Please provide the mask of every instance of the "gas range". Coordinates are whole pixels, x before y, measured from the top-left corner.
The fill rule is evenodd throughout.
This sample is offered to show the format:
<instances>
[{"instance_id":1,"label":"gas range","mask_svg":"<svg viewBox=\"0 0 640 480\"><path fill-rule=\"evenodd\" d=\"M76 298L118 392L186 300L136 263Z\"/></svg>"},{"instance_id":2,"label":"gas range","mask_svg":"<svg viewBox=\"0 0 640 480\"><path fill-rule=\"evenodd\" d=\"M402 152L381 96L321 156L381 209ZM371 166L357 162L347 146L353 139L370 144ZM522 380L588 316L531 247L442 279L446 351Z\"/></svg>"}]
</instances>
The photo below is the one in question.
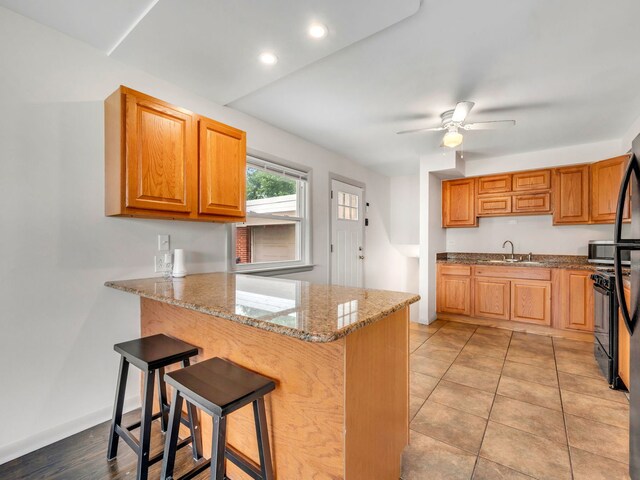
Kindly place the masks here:
<instances>
[{"instance_id":1,"label":"gas range","mask_svg":"<svg viewBox=\"0 0 640 480\"><path fill-rule=\"evenodd\" d=\"M609 291L613 292L615 289L615 272L614 268L610 267L598 267L595 271L591 276L591 278L594 282L594 284ZM627 271L623 271L623 276L629 276L631 272Z\"/></svg>"}]
</instances>

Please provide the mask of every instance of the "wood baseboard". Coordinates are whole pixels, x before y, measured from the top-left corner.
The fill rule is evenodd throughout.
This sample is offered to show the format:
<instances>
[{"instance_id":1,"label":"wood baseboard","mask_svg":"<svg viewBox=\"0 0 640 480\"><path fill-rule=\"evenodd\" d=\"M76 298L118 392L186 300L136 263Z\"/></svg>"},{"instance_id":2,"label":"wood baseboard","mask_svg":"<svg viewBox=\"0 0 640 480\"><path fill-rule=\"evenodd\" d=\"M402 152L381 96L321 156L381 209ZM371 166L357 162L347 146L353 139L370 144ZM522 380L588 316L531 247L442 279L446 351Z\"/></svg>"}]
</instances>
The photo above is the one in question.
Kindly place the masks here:
<instances>
[{"instance_id":1,"label":"wood baseboard","mask_svg":"<svg viewBox=\"0 0 640 480\"><path fill-rule=\"evenodd\" d=\"M519 332L555 337L587 342L593 342L594 337L592 332L584 332L559 329L547 326L531 324L509 320L488 319L444 313L438 313L436 317L440 320L452 321L489 327L504 329Z\"/></svg>"}]
</instances>

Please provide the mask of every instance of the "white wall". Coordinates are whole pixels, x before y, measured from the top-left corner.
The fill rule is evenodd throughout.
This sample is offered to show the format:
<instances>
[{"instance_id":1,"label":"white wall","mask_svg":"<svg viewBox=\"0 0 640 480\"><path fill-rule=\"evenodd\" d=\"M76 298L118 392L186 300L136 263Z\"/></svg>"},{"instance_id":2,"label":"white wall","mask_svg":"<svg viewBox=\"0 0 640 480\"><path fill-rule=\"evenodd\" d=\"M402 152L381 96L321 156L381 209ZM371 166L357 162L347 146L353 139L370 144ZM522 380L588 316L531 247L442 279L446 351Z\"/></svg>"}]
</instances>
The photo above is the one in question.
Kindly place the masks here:
<instances>
[{"instance_id":1,"label":"white wall","mask_svg":"<svg viewBox=\"0 0 640 480\"><path fill-rule=\"evenodd\" d=\"M394 245L418 245L420 232L419 225L419 219L420 205L418 200L420 193L420 185L419 176L414 175L410 176L404 176L392 177L390 180L391 196L390 200L391 210L391 240Z\"/></svg>"},{"instance_id":2,"label":"white wall","mask_svg":"<svg viewBox=\"0 0 640 480\"><path fill-rule=\"evenodd\" d=\"M403 258L390 244L389 179L359 166L342 157L239 112L211 103L178 87L120 63L86 45L0 7L0 149L0 229L0 249L4 261L0 281L0 376L5 394L0 401L0 411L14 413L2 416L3 427L0 431L0 463L12 457L109 418L113 400L118 358L111 348L114 343L139 336L139 303L136 297L103 287L105 280L151 276L157 233L170 233L173 247L187 250L189 272L225 270L227 229L224 225L104 217L103 100L121 83L247 131L248 147L312 168L313 257L316 269L296 276L325 283L328 277L328 176L330 171L366 183L371 223L366 235L367 253L365 282L368 286L393 289L406 284L405 268L395 269L395 262ZM138 383L132 374L128 402L136 404Z\"/></svg>"},{"instance_id":3,"label":"white wall","mask_svg":"<svg viewBox=\"0 0 640 480\"><path fill-rule=\"evenodd\" d=\"M629 150L633 141L640 133L640 115L627 130L624 134L620 142L620 149L625 152Z\"/></svg>"},{"instance_id":4,"label":"white wall","mask_svg":"<svg viewBox=\"0 0 640 480\"><path fill-rule=\"evenodd\" d=\"M582 225L552 226L552 215L542 216L494 217L479 219L479 228L447 229L446 236L446 252L510 253L510 246L502 250L502 245L505 240L511 240L514 244L515 253L525 254L531 252L536 254L575 255L587 255L588 240L604 240L613 238L613 225Z\"/></svg>"}]
</instances>

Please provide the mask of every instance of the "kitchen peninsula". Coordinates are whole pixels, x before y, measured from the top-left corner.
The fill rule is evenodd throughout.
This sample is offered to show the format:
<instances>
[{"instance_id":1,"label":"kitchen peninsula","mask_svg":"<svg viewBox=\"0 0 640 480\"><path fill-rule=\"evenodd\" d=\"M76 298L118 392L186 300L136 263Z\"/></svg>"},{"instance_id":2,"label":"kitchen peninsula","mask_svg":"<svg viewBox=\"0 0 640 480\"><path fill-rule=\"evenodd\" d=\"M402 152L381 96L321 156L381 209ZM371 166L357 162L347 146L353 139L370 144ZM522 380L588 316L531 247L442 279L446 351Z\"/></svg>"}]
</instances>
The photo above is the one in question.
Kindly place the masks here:
<instances>
[{"instance_id":1,"label":"kitchen peninsula","mask_svg":"<svg viewBox=\"0 0 640 480\"><path fill-rule=\"evenodd\" d=\"M298 281L223 273L211 273L170 280L160 278L107 282L106 286L141 296L141 336L165 333L200 347L199 360L218 356L274 379L277 387L266 399L274 468L278 478L399 478L402 449L408 444L409 349L408 344L409 305L420 298L414 294L314 284ZM258 461L251 408L245 408L229 416L228 443ZM206 453L210 447L211 423L204 419L202 427ZM232 478L246 478L230 463L229 474Z\"/></svg>"}]
</instances>

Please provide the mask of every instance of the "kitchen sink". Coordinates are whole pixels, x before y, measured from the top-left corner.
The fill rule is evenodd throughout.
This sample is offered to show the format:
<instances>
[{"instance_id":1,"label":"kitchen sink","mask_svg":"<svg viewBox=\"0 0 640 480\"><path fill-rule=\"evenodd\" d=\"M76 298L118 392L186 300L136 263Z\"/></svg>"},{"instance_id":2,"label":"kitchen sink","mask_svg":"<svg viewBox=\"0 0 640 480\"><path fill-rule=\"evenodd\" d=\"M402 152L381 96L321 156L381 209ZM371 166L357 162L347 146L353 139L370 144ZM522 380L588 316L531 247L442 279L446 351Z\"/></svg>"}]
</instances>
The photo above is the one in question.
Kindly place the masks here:
<instances>
[{"instance_id":1,"label":"kitchen sink","mask_svg":"<svg viewBox=\"0 0 640 480\"><path fill-rule=\"evenodd\" d=\"M543 262L535 261L530 261L515 259L507 259L503 260L478 260L478 263L504 264L514 264L535 265L541 265L542 263Z\"/></svg>"}]
</instances>

